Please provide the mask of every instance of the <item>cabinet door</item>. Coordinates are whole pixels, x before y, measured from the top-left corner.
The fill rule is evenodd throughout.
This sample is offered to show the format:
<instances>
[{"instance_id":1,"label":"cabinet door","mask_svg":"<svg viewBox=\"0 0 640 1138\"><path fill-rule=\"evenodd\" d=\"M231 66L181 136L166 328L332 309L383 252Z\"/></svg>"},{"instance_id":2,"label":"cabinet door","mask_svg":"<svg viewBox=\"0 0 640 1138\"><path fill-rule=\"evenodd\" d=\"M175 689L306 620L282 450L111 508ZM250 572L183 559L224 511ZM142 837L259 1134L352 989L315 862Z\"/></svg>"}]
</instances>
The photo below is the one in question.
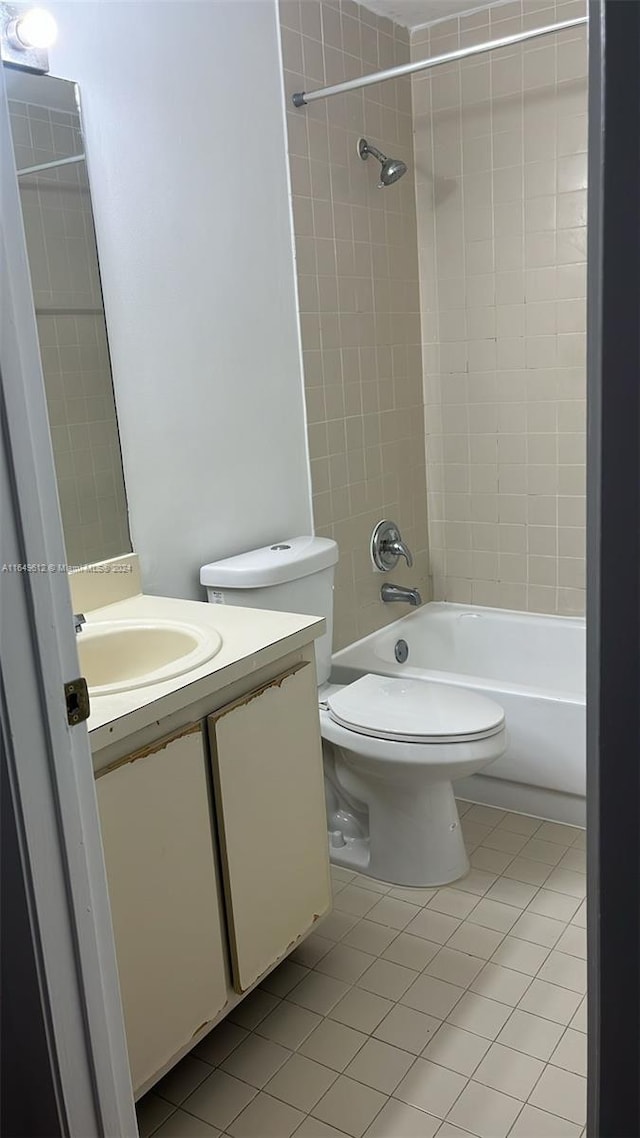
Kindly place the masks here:
<instances>
[{"instance_id":1,"label":"cabinet door","mask_svg":"<svg viewBox=\"0 0 640 1138\"><path fill-rule=\"evenodd\" d=\"M268 684L209 717L215 792L235 988L244 992L266 969L287 952L330 906L330 895L327 832L315 670L311 663L300 663Z\"/></svg>"},{"instance_id":2,"label":"cabinet door","mask_svg":"<svg viewBox=\"0 0 640 1138\"><path fill-rule=\"evenodd\" d=\"M96 784L133 1087L139 1090L183 1048L203 1025L214 1018L226 1002L227 980L223 948L222 909L214 852L207 760L201 726L197 725L132 756L97 779Z\"/></svg>"}]
</instances>

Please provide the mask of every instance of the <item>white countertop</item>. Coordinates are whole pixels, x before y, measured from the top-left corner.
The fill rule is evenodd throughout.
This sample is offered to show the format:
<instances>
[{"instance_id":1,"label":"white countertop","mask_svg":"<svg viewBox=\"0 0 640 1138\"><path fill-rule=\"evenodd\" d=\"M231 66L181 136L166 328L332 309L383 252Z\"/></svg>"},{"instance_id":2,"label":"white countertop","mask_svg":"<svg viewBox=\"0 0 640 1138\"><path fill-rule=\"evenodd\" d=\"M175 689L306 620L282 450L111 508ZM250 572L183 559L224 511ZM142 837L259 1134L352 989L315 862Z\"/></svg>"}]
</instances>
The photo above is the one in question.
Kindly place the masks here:
<instances>
[{"instance_id":1,"label":"white countertop","mask_svg":"<svg viewBox=\"0 0 640 1138\"><path fill-rule=\"evenodd\" d=\"M86 613L87 627L96 621L127 620L173 620L215 629L222 637L223 645L214 657L197 668L168 680L118 693L90 697L91 711L88 725L93 754L155 721L210 695L310 642L325 633L325 620L316 617L138 594Z\"/></svg>"}]
</instances>

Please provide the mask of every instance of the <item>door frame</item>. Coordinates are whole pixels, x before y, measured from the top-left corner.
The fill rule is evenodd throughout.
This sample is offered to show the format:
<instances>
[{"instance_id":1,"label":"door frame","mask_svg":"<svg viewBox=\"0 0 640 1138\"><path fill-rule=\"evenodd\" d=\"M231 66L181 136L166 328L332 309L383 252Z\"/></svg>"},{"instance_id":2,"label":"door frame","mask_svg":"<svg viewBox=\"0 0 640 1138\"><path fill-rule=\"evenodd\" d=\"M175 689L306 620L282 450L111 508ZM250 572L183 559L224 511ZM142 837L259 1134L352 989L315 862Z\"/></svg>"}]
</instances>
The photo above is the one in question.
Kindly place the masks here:
<instances>
[{"instance_id":1,"label":"door frame","mask_svg":"<svg viewBox=\"0 0 640 1138\"><path fill-rule=\"evenodd\" d=\"M30 943L24 943L24 959L31 955L41 1005L43 1030L57 1109L57 1133L86 1138L105 1134L125 1138L137 1135L91 759L86 723L71 728L67 722L64 683L80 676L79 672L61 521L3 72L0 66L0 494L2 552L0 558L0 741L15 834L12 888L25 904ZM21 950L7 939L12 964ZM25 1032L38 1030L38 1024L26 1024ZM31 565L30 572L10 568Z\"/></svg>"},{"instance_id":2,"label":"door frame","mask_svg":"<svg viewBox=\"0 0 640 1138\"><path fill-rule=\"evenodd\" d=\"M626 1138L640 1134L640 703L640 254L640 4L617 0L590 0L588 263L587 664L588 985L589 992L588 1047L588 1133L593 1138Z\"/></svg>"}]
</instances>

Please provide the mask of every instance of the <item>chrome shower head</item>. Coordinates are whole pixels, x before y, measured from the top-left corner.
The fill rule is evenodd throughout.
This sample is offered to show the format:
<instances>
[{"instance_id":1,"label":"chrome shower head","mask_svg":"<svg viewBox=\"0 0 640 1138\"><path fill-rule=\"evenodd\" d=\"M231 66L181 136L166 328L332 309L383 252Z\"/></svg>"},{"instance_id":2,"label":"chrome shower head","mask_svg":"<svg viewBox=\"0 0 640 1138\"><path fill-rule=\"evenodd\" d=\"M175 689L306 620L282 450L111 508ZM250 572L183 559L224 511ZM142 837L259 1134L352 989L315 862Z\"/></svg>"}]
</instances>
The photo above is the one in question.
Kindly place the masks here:
<instances>
[{"instance_id":1,"label":"chrome shower head","mask_svg":"<svg viewBox=\"0 0 640 1138\"><path fill-rule=\"evenodd\" d=\"M360 158L366 160L371 153L381 164L380 180L377 188L381 188L392 184L401 178L407 172L407 166L401 159L388 158L375 146L367 142L367 140L361 137L358 141L357 147Z\"/></svg>"}]
</instances>

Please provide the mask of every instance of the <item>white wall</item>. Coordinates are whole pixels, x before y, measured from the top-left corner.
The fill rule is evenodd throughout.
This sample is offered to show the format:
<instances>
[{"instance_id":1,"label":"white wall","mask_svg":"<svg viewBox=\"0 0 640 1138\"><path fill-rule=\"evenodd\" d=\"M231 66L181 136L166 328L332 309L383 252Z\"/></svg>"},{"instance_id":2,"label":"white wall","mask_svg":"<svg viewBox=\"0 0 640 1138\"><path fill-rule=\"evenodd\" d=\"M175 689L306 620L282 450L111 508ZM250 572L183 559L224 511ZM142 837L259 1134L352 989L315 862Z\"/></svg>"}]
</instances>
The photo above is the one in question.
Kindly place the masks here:
<instances>
[{"instance_id":1,"label":"white wall","mask_svg":"<svg viewBox=\"0 0 640 1138\"><path fill-rule=\"evenodd\" d=\"M89 0L54 3L49 5L58 20L59 39L51 54L51 73L79 82L123 452L133 546L141 554L145 592L201 598L197 569L203 562L311 529L310 496L299 351L276 9L274 0L187 0L156 2Z\"/></svg>"}]
</instances>

